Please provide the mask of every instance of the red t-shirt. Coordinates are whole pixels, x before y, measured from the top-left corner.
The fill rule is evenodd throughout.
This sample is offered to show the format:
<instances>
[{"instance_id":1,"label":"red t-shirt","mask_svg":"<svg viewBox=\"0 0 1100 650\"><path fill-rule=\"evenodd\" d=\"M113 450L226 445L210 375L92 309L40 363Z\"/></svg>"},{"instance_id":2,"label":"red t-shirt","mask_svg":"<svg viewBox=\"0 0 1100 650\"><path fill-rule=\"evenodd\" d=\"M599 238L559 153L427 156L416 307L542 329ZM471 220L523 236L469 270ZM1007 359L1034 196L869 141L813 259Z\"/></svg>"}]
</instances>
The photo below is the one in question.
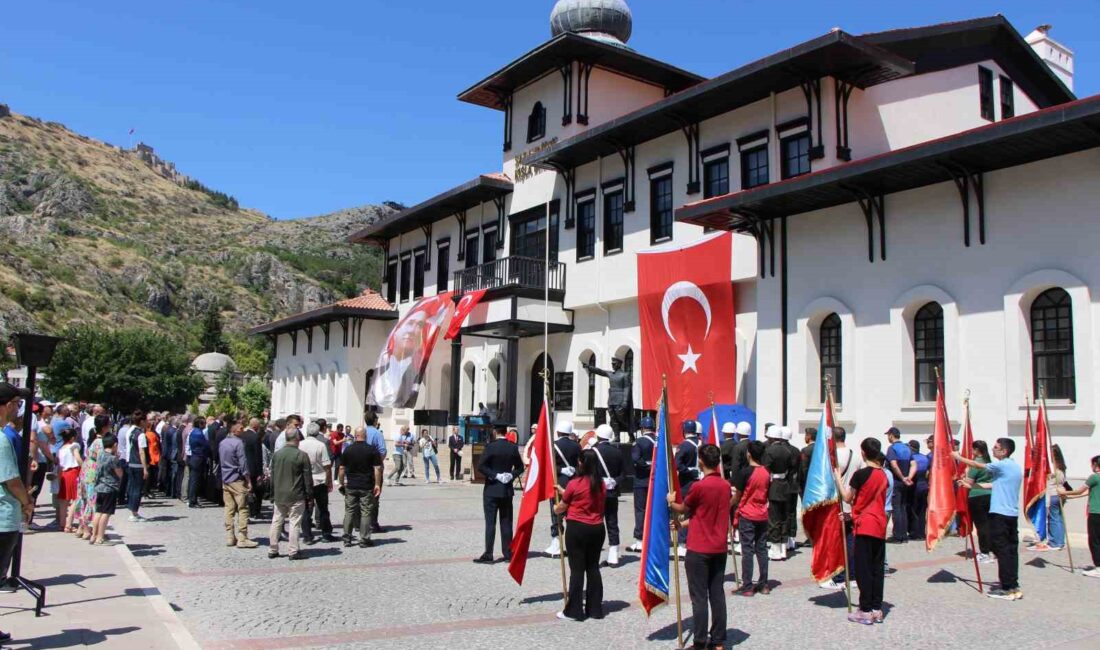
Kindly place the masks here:
<instances>
[{"instance_id":1,"label":"red t-shirt","mask_svg":"<svg viewBox=\"0 0 1100 650\"><path fill-rule=\"evenodd\" d=\"M882 468L864 467L853 474L850 480L850 488L856 492L852 508L855 535L864 535L885 540L887 521L885 507L885 501L888 488L888 480Z\"/></svg>"},{"instance_id":2,"label":"red t-shirt","mask_svg":"<svg viewBox=\"0 0 1100 650\"><path fill-rule=\"evenodd\" d=\"M594 499L589 488L588 477L577 477L570 480L565 489L561 500L569 506L564 517L569 520L592 525L600 525L603 521L603 516L605 507L606 489L601 481L597 495Z\"/></svg>"},{"instance_id":3,"label":"red t-shirt","mask_svg":"<svg viewBox=\"0 0 1100 650\"><path fill-rule=\"evenodd\" d=\"M771 477L769 471L761 466L749 466L741 469L738 475L734 477L733 484L741 494L737 511L740 517L756 522L767 521L768 517L768 494Z\"/></svg>"},{"instance_id":4,"label":"red t-shirt","mask_svg":"<svg viewBox=\"0 0 1100 650\"><path fill-rule=\"evenodd\" d=\"M693 484L684 502L690 514L690 524L686 546L689 551L708 554L723 553L727 552L727 542L729 522L730 498L730 484L719 473L708 475Z\"/></svg>"}]
</instances>

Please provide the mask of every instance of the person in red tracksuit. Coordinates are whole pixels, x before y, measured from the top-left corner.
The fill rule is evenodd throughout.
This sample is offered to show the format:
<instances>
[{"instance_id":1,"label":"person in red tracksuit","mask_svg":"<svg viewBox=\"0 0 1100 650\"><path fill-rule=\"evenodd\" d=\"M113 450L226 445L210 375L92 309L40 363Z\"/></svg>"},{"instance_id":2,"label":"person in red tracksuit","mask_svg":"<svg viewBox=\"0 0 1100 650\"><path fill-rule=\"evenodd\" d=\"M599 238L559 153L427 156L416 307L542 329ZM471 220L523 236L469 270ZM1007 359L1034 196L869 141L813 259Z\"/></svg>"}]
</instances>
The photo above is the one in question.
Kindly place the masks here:
<instances>
[{"instance_id":1,"label":"person in red tracksuit","mask_svg":"<svg viewBox=\"0 0 1100 650\"><path fill-rule=\"evenodd\" d=\"M888 480L883 468L884 457L881 452L881 442L869 437L860 444L865 467L852 474L849 486L845 486L836 467L834 473L844 502L852 504L852 515L854 536L853 573L859 589L859 611L849 615L849 621L866 625L883 622L884 616L882 609L885 568L885 545L887 521L885 508L888 489Z\"/></svg>"}]
</instances>

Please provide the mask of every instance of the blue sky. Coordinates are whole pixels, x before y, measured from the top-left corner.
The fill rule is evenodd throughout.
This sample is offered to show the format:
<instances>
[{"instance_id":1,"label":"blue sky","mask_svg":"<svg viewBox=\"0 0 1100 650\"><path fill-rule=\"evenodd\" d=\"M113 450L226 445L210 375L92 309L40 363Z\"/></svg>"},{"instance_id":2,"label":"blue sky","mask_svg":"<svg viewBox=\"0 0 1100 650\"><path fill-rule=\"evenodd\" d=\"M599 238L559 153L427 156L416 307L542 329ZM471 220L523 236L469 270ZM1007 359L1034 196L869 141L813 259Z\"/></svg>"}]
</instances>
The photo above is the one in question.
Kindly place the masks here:
<instances>
[{"instance_id":1,"label":"blue sky","mask_svg":"<svg viewBox=\"0 0 1100 650\"><path fill-rule=\"evenodd\" d=\"M380 1L188 0L184 2L38 0L7 5L0 29L0 100L18 112L64 123L75 131L117 144L128 144L128 129L189 175L277 218L303 217L385 200L414 203L500 165L500 113L456 101L455 94L549 37L548 17L553 0L452 0ZM1100 39L1095 30L1100 11L1094 0L1053 2L926 0L918 2L751 2L744 0L628 0L635 17L632 48L704 75L715 75L838 27L854 33L927 24L1002 13L1024 34L1043 22L1054 24L1053 36L1076 51L1076 94L1087 97L1100 89Z\"/></svg>"}]
</instances>

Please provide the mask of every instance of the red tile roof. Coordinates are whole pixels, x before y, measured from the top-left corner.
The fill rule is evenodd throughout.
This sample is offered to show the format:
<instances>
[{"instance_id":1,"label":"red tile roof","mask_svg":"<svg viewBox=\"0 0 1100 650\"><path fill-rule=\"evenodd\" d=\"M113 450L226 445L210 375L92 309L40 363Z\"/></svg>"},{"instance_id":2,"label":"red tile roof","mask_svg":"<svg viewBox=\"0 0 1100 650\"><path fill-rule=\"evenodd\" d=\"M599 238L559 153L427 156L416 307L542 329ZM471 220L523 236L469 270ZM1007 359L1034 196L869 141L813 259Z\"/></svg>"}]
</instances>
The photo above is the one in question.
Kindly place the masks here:
<instances>
[{"instance_id":1,"label":"red tile roof","mask_svg":"<svg viewBox=\"0 0 1100 650\"><path fill-rule=\"evenodd\" d=\"M362 309L368 309L386 311L392 311L396 309L391 305L377 292L368 288L363 291L361 295L335 303L336 306Z\"/></svg>"}]
</instances>

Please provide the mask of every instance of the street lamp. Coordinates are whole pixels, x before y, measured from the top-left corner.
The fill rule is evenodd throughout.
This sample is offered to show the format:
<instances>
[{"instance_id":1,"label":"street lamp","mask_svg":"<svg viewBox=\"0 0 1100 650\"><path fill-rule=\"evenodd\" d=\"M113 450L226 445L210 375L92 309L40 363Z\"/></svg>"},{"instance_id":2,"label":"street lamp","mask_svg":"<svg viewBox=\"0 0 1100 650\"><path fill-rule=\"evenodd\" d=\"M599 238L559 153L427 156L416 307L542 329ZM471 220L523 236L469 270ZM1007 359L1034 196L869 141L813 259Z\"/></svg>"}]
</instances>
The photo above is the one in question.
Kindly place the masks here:
<instances>
[{"instance_id":1,"label":"street lamp","mask_svg":"<svg viewBox=\"0 0 1100 650\"><path fill-rule=\"evenodd\" d=\"M37 369L49 365L58 343L64 339L58 337L26 333L17 333L12 335L17 363L27 367L26 388L34 399ZM39 617L45 604L46 589L44 585L25 578L21 575L21 567L23 535L20 534L13 556L10 573L11 578L23 589L36 598L35 613ZM30 481L30 452L32 404L26 403L23 410L22 436L21 452L19 456L19 472L24 485L28 485Z\"/></svg>"}]
</instances>

